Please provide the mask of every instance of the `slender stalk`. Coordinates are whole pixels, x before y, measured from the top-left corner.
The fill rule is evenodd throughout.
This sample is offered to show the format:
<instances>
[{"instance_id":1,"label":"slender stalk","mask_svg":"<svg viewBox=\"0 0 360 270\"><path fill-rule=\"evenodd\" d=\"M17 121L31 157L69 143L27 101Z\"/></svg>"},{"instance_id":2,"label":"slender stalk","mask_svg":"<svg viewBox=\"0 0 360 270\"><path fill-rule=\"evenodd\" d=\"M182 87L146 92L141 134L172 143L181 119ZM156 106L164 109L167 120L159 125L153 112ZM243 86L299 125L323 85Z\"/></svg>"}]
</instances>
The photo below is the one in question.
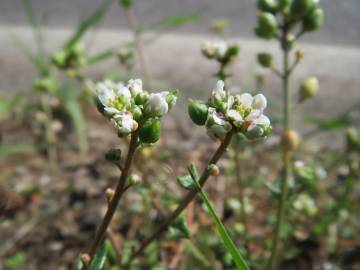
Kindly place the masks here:
<instances>
[{"instance_id":1,"label":"slender stalk","mask_svg":"<svg viewBox=\"0 0 360 270\"><path fill-rule=\"evenodd\" d=\"M112 219L119 202L119 201L123 194L127 190L126 185L126 180L129 174L133 158L137 147L138 137L138 130L137 130L131 134L131 139L127 156L123 170L120 177L113 197L109 205L106 213L97 231L94 239L88 253L92 259L95 254L97 249L104 237L106 233L108 227Z\"/></svg>"},{"instance_id":2,"label":"slender stalk","mask_svg":"<svg viewBox=\"0 0 360 270\"><path fill-rule=\"evenodd\" d=\"M274 270L276 266L279 248L280 236L282 228L285 212L285 207L287 198L289 177L291 177L291 160L292 152L284 147L283 150L283 176L281 180L281 194L277 210L277 216L274 233L274 238L272 244L271 251L271 255L267 267L268 270ZM289 64L289 48L286 43L286 37L288 33L287 25L284 25L281 38L283 54L283 76L282 80L283 88L283 101L284 105L283 118L283 130L284 132L290 128L291 124L291 117L290 113L291 103L291 96L289 84L290 71Z\"/></svg>"},{"instance_id":3,"label":"slender stalk","mask_svg":"<svg viewBox=\"0 0 360 270\"><path fill-rule=\"evenodd\" d=\"M138 249L134 252L130 261L141 254L150 243L161 236L167 229L170 225L181 213L193 199L194 199L198 192L198 190L191 190L181 201L177 208L175 209L155 231L152 235L143 241ZM210 160L207 165L204 169L198 181L201 186L205 184L210 175L208 169L207 170L208 165L212 164L216 164L222 155L223 155L230 143L234 132L229 132L225 138L222 142L219 147Z\"/></svg>"}]
</instances>

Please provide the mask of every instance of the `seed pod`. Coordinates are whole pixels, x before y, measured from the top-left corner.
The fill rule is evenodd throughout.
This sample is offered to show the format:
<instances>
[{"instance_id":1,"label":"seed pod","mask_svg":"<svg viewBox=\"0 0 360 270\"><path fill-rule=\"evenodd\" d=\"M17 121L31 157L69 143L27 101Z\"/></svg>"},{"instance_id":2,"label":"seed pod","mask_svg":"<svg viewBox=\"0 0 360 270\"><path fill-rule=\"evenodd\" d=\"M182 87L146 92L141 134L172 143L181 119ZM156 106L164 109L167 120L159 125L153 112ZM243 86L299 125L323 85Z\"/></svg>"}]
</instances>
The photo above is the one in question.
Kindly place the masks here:
<instances>
[{"instance_id":1,"label":"seed pod","mask_svg":"<svg viewBox=\"0 0 360 270\"><path fill-rule=\"evenodd\" d=\"M270 68L272 65L272 55L268 53L259 53L257 56L259 64L263 67L268 68Z\"/></svg>"},{"instance_id":2,"label":"seed pod","mask_svg":"<svg viewBox=\"0 0 360 270\"><path fill-rule=\"evenodd\" d=\"M301 86L300 84L299 93L299 102L302 102L316 95L318 91L319 87L319 82L317 78L315 77L311 77L302 82Z\"/></svg>"},{"instance_id":3,"label":"seed pod","mask_svg":"<svg viewBox=\"0 0 360 270\"><path fill-rule=\"evenodd\" d=\"M255 27L255 32L258 36L266 39L270 39L276 36L276 35L278 28L278 24L275 16L272 14L268 12L261 12L258 16L258 23L256 29Z\"/></svg>"},{"instance_id":4,"label":"seed pod","mask_svg":"<svg viewBox=\"0 0 360 270\"><path fill-rule=\"evenodd\" d=\"M317 1L315 0L293 0L290 7L290 12L293 20L298 20L300 19L314 8Z\"/></svg>"},{"instance_id":5,"label":"seed pod","mask_svg":"<svg viewBox=\"0 0 360 270\"><path fill-rule=\"evenodd\" d=\"M218 176L220 174L220 170L218 166L215 164L210 164L208 167L209 174L212 176Z\"/></svg>"},{"instance_id":6,"label":"seed pod","mask_svg":"<svg viewBox=\"0 0 360 270\"><path fill-rule=\"evenodd\" d=\"M324 13L322 9L320 8L315 8L311 13L304 18L302 25L304 31L308 31L308 32L317 30L323 23L324 21Z\"/></svg>"},{"instance_id":7,"label":"seed pod","mask_svg":"<svg viewBox=\"0 0 360 270\"><path fill-rule=\"evenodd\" d=\"M190 99L189 101L188 110L189 115L191 119L196 125L201 125L199 126L205 125L208 113L208 108L206 104L202 101L198 100L194 100Z\"/></svg>"},{"instance_id":8,"label":"seed pod","mask_svg":"<svg viewBox=\"0 0 360 270\"><path fill-rule=\"evenodd\" d=\"M298 134L293 130L287 130L283 133L282 140L282 144L284 148L288 151L294 151L299 146L300 142L300 138Z\"/></svg>"},{"instance_id":9,"label":"seed pod","mask_svg":"<svg viewBox=\"0 0 360 270\"><path fill-rule=\"evenodd\" d=\"M259 0L258 3L258 7L261 11L273 13L276 13L278 6L275 0Z\"/></svg>"},{"instance_id":10,"label":"seed pod","mask_svg":"<svg viewBox=\"0 0 360 270\"><path fill-rule=\"evenodd\" d=\"M106 154L105 155L106 160L110 161L111 162L117 162L121 160L121 149L115 148L111 148L113 149L108 150Z\"/></svg>"},{"instance_id":11,"label":"seed pod","mask_svg":"<svg viewBox=\"0 0 360 270\"><path fill-rule=\"evenodd\" d=\"M150 143L154 143L160 139L161 128L161 124L159 119L155 118L154 118L147 120L140 128L139 133L139 137L142 142L150 144Z\"/></svg>"}]
</instances>

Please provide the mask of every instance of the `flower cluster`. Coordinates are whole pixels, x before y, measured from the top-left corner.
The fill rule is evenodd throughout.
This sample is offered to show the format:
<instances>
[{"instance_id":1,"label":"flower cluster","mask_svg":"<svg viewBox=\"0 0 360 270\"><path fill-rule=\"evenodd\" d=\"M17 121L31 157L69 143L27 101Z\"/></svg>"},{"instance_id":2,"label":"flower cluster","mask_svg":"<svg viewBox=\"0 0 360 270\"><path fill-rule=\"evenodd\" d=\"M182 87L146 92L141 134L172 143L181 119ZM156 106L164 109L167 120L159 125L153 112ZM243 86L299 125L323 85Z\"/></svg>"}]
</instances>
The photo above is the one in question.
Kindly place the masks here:
<instances>
[{"instance_id":1,"label":"flower cluster","mask_svg":"<svg viewBox=\"0 0 360 270\"><path fill-rule=\"evenodd\" d=\"M203 55L209 59L215 59L219 62L226 63L230 62L236 58L239 52L239 46L235 44L229 44L223 41L207 41L202 45L201 50L203 54Z\"/></svg>"},{"instance_id":2,"label":"flower cluster","mask_svg":"<svg viewBox=\"0 0 360 270\"><path fill-rule=\"evenodd\" d=\"M127 84L119 83L115 83L109 80L97 83L96 88L96 99L99 111L113 123L118 132L119 136L126 136L138 129L140 140L144 143L154 143L160 138L160 118L166 114L176 103L177 95L176 91L172 92L165 91L157 93L149 93L143 89L142 79L130 79Z\"/></svg>"},{"instance_id":3,"label":"flower cluster","mask_svg":"<svg viewBox=\"0 0 360 270\"><path fill-rule=\"evenodd\" d=\"M205 125L208 135L214 139L223 139L227 133L233 130L242 133L249 139L256 139L266 136L271 130L270 120L263 113L267 105L267 101L264 95L260 94L253 96L249 93L245 93L238 95L229 95L224 89L224 82L219 80L208 101L194 100L190 100L188 110L190 117L195 124L200 125Z\"/></svg>"},{"instance_id":4,"label":"flower cluster","mask_svg":"<svg viewBox=\"0 0 360 270\"><path fill-rule=\"evenodd\" d=\"M260 11L258 17L258 22L254 32L260 37L266 39L275 38L281 27L278 22L276 16L281 13L285 17L287 25L289 29L294 28L298 23L301 24L301 32L308 32L317 30L322 25L324 18L323 11L319 6L319 0L294 0L290 1L276 0L258 0L258 7ZM287 38L287 40L289 47L296 37L290 34Z\"/></svg>"}]
</instances>

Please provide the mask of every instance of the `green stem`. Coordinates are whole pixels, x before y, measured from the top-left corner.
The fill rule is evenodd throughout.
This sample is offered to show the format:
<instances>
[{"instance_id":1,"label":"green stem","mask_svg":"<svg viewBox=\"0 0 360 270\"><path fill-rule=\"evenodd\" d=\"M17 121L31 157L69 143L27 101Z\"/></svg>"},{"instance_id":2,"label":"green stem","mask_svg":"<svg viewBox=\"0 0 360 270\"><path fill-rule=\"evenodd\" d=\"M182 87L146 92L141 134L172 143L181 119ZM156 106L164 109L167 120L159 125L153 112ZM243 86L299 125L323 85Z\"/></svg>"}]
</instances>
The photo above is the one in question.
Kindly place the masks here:
<instances>
[{"instance_id":1,"label":"green stem","mask_svg":"<svg viewBox=\"0 0 360 270\"><path fill-rule=\"evenodd\" d=\"M274 270L276 266L279 249L280 236L284 220L286 201L287 199L289 178L291 177L291 151L283 147L283 176L281 180L281 194L277 210L277 215L274 233L274 238L272 244L271 251L271 255L267 267L268 270ZM283 60L283 76L282 80L283 88L283 99L284 107L283 116L284 114L283 123L283 130L284 132L290 128L291 122L291 114L290 110L291 106L291 96L289 84L290 71L289 68L289 49L286 43L286 38L288 31L286 24L283 28L281 42L282 40Z\"/></svg>"},{"instance_id":2,"label":"green stem","mask_svg":"<svg viewBox=\"0 0 360 270\"><path fill-rule=\"evenodd\" d=\"M111 200L106 213L97 231L91 246L89 250L89 254L91 259L95 256L96 251L104 237L106 233L108 227L112 219L121 197L127 189L126 182L126 178L127 180L130 170L135 151L136 151L138 139L138 130L131 134L131 139L128 152L123 171L122 172L118 183L113 197Z\"/></svg>"},{"instance_id":3,"label":"green stem","mask_svg":"<svg viewBox=\"0 0 360 270\"><path fill-rule=\"evenodd\" d=\"M136 257L140 255L150 243L161 236L167 229L171 224L182 212L193 199L194 199L198 192L198 190L190 190L187 195L183 198L178 206L155 231L152 235L143 241L138 249L134 253L131 258L130 262ZM230 143L234 132L229 132L219 147L210 160L207 165L216 164L222 155L223 155ZM209 177L209 173L208 166L206 166L203 171L198 181L201 186L203 186Z\"/></svg>"}]
</instances>

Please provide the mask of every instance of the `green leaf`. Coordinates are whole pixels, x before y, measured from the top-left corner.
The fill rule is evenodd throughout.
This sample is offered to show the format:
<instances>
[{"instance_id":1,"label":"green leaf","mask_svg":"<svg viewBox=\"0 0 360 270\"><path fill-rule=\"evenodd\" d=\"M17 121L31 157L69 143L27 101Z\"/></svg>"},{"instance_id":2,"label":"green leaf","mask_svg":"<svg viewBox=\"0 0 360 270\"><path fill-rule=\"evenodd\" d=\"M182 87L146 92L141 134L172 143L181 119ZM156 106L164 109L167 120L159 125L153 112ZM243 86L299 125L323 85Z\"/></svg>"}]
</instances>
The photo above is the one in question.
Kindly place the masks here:
<instances>
[{"instance_id":1,"label":"green leaf","mask_svg":"<svg viewBox=\"0 0 360 270\"><path fill-rule=\"evenodd\" d=\"M225 246L232 257L238 270L248 270L250 269L246 262L242 257L240 253L231 239L229 235L221 221L212 205L204 192L203 192L201 187L196 178L193 175L192 179L199 192L199 194L202 199L203 200L208 211L215 223L216 227L217 230L222 239Z\"/></svg>"},{"instance_id":2,"label":"green leaf","mask_svg":"<svg viewBox=\"0 0 360 270\"><path fill-rule=\"evenodd\" d=\"M106 13L107 10L112 2L112 0L105 0L101 6L92 14L88 17L82 21L80 23L75 32L69 39L63 48L68 49L72 47L79 41L89 28L95 25L100 22Z\"/></svg>"},{"instance_id":3,"label":"green leaf","mask_svg":"<svg viewBox=\"0 0 360 270\"><path fill-rule=\"evenodd\" d=\"M77 136L78 144L80 151L81 154L84 155L87 153L88 147L87 133L86 126L86 120L82 110L81 105L77 100L69 99L67 99L65 105L66 110L72 120L73 124L74 124L75 130Z\"/></svg>"},{"instance_id":4,"label":"green leaf","mask_svg":"<svg viewBox=\"0 0 360 270\"><path fill-rule=\"evenodd\" d=\"M157 22L151 24L147 27L144 27L145 31L147 29L152 29L152 30L160 28L177 28L186 24L194 22L199 20L202 16L198 13L193 13L195 14L182 15L172 16L166 17Z\"/></svg>"},{"instance_id":5,"label":"green leaf","mask_svg":"<svg viewBox=\"0 0 360 270\"><path fill-rule=\"evenodd\" d=\"M186 238L190 238L191 237L191 233L187 225L185 218L182 215L174 220L169 229L170 237L174 239Z\"/></svg>"},{"instance_id":6,"label":"green leaf","mask_svg":"<svg viewBox=\"0 0 360 270\"><path fill-rule=\"evenodd\" d=\"M106 246L104 240L103 242L95 255L94 259L92 261L90 268L90 270L100 270L104 269L105 262L106 260L107 252Z\"/></svg>"},{"instance_id":7,"label":"green leaf","mask_svg":"<svg viewBox=\"0 0 360 270\"><path fill-rule=\"evenodd\" d=\"M180 185L184 188L188 190L190 190L194 189L194 185L191 177L188 173L187 175L177 177L177 180Z\"/></svg>"}]
</instances>

